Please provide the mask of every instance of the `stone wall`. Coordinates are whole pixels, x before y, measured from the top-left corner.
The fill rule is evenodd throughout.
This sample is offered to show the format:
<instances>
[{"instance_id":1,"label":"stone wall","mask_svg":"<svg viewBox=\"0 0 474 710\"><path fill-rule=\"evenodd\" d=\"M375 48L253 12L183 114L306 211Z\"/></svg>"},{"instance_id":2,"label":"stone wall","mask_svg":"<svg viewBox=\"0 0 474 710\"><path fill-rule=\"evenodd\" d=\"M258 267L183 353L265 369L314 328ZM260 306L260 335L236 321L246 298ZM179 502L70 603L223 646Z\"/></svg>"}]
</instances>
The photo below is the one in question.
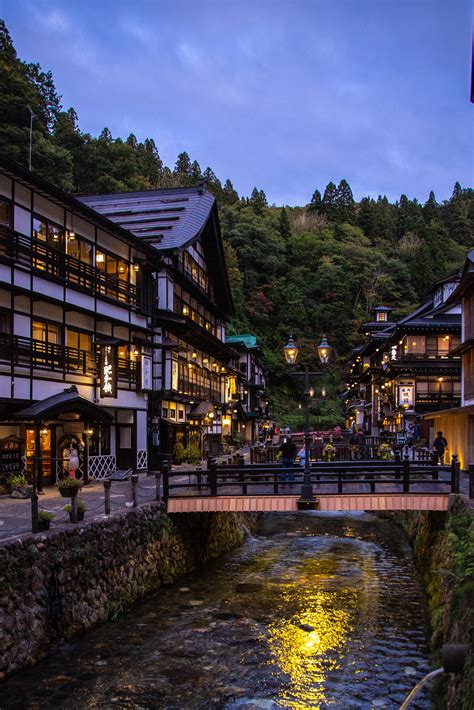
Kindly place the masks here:
<instances>
[{"instance_id":1,"label":"stone wall","mask_svg":"<svg viewBox=\"0 0 474 710\"><path fill-rule=\"evenodd\" d=\"M37 661L59 642L114 617L140 598L166 584L174 582L206 561L218 556L242 543L246 529L254 524L257 516L222 513L167 516L157 503L142 506L138 509L115 515L107 519L62 528L44 534L30 535L0 545L0 678Z\"/></svg>"},{"instance_id":2,"label":"stone wall","mask_svg":"<svg viewBox=\"0 0 474 710\"><path fill-rule=\"evenodd\" d=\"M463 676L443 675L436 683L433 694L434 709L443 710L472 710L474 694L474 516L463 496L451 496L448 514L431 512L409 513L397 513L394 518L403 527L413 547L418 567L422 575L427 596L432 633L432 645L435 652L435 664L441 665L440 648L445 643L467 644L471 647Z\"/></svg>"}]
</instances>

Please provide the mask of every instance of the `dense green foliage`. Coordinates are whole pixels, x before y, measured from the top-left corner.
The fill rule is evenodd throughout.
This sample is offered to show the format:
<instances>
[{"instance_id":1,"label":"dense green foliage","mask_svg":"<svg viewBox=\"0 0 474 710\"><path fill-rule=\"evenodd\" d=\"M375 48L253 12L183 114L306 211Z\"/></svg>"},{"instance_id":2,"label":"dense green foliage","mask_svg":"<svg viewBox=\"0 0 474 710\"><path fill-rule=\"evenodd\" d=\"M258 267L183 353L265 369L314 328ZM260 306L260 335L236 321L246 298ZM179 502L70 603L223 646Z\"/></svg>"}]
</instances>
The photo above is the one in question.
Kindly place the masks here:
<instances>
[{"instance_id":1,"label":"dense green foliage","mask_svg":"<svg viewBox=\"0 0 474 710\"><path fill-rule=\"evenodd\" d=\"M80 131L75 109L63 110L50 72L43 72L38 65L26 64L18 58L5 25L0 20L0 154L28 165L30 106L36 116L33 123L33 171L71 192L90 193L188 185L204 180L218 200L236 312L228 332L254 332L264 348L271 377L274 411L293 427L301 426L295 386L287 375L280 348L292 332L300 344L315 344L325 332L334 346L338 361L325 382L329 395L320 412L322 423L334 423L340 417L337 396L343 375L343 359L359 339L357 328L367 318L371 307L383 303L395 306L398 317L417 305L435 281L460 268L468 248L473 245L474 192L456 183L451 199L439 205L432 191L424 205L403 195L393 204L384 196L366 197L356 204L348 181L330 182L322 193L316 189L306 207L269 207L264 190L255 188L249 198L240 198L229 179L222 184L210 167L204 170L183 151L172 169L164 165L152 138L139 142L133 134L126 139L113 138L107 127L96 137ZM309 346L300 361L314 365L314 353Z\"/></svg>"}]
</instances>

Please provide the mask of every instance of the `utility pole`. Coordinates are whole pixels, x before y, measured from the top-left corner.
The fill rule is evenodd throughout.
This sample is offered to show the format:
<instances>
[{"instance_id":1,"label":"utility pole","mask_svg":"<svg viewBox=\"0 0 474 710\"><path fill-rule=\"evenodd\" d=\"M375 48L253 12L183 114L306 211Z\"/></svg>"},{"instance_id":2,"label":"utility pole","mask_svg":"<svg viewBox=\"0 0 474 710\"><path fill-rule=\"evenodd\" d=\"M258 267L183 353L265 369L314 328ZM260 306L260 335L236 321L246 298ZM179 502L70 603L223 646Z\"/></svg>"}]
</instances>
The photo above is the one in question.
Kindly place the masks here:
<instances>
[{"instance_id":1,"label":"utility pole","mask_svg":"<svg viewBox=\"0 0 474 710\"><path fill-rule=\"evenodd\" d=\"M38 117L37 116L29 105L27 105L27 107L30 113L30 122L29 145L29 169L31 172L32 168L32 138L33 124L33 120Z\"/></svg>"}]
</instances>

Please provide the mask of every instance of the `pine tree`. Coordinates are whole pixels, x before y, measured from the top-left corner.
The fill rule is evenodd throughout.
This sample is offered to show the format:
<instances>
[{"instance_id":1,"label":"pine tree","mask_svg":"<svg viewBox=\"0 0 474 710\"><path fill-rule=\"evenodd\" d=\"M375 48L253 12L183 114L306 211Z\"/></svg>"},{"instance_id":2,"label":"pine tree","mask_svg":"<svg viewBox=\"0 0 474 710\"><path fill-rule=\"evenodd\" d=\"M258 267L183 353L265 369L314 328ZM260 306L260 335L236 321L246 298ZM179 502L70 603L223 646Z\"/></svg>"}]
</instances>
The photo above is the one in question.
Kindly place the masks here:
<instances>
[{"instance_id":1,"label":"pine tree","mask_svg":"<svg viewBox=\"0 0 474 710\"><path fill-rule=\"evenodd\" d=\"M191 162L188 153L184 151L178 155L176 163L175 162L174 173L179 185L182 186L189 186L191 183Z\"/></svg>"},{"instance_id":2,"label":"pine tree","mask_svg":"<svg viewBox=\"0 0 474 710\"><path fill-rule=\"evenodd\" d=\"M201 181L202 177L201 169L199 164L196 160L191 164L190 175L190 180L192 185L196 185Z\"/></svg>"},{"instance_id":3,"label":"pine tree","mask_svg":"<svg viewBox=\"0 0 474 710\"><path fill-rule=\"evenodd\" d=\"M325 215L330 219L332 219L335 217L337 210L337 189L335 183L332 182L328 183L325 189L321 207L321 212Z\"/></svg>"},{"instance_id":4,"label":"pine tree","mask_svg":"<svg viewBox=\"0 0 474 710\"><path fill-rule=\"evenodd\" d=\"M319 214L321 210L322 203L322 199L320 191L316 189L313 194L308 208L309 211L315 214Z\"/></svg>"},{"instance_id":5,"label":"pine tree","mask_svg":"<svg viewBox=\"0 0 474 710\"><path fill-rule=\"evenodd\" d=\"M146 138L144 142L138 144L136 148L137 168L139 174L145 178L147 187L160 187L163 168L163 163L159 155L158 150L153 139Z\"/></svg>"},{"instance_id":6,"label":"pine tree","mask_svg":"<svg viewBox=\"0 0 474 710\"><path fill-rule=\"evenodd\" d=\"M352 191L348 183L345 179L342 179L339 184L336 190L335 198L336 208L337 206L336 214L338 221L352 222L354 218L354 200Z\"/></svg>"},{"instance_id":7,"label":"pine tree","mask_svg":"<svg viewBox=\"0 0 474 710\"><path fill-rule=\"evenodd\" d=\"M428 199L425 203L423 207L423 216L426 223L430 222L432 219L436 219L438 212L438 205L436 201L435 195L433 191L430 191Z\"/></svg>"},{"instance_id":8,"label":"pine tree","mask_svg":"<svg viewBox=\"0 0 474 710\"><path fill-rule=\"evenodd\" d=\"M253 188L249 201L249 204L257 214L262 214L265 207L267 206L267 202L265 194L263 190L259 190L255 187Z\"/></svg>"},{"instance_id":9,"label":"pine tree","mask_svg":"<svg viewBox=\"0 0 474 710\"><path fill-rule=\"evenodd\" d=\"M239 200L239 196L232 183L228 178L224 185L222 193L222 198L224 203L230 205L237 203Z\"/></svg>"},{"instance_id":10,"label":"pine tree","mask_svg":"<svg viewBox=\"0 0 474 710\"><path fill-rule=\"evenodd\" d=\"M291 231L290 224L287 213L285 208L283 207L280 212L279 221L279 230L280 234L285 241L289 241L291 237Z\"/></svg>"},{"instance_id":11,"label":"pine tree","mask_svg":"<svg viewBox=\"0 0 474 710\"><path fill-rule=\"evenodd\" d=\"M454 200L462 196L463 192L463 190L459 182L457 180L454 186L452 195L451 199Z\"/></svg>"}]
</instances>

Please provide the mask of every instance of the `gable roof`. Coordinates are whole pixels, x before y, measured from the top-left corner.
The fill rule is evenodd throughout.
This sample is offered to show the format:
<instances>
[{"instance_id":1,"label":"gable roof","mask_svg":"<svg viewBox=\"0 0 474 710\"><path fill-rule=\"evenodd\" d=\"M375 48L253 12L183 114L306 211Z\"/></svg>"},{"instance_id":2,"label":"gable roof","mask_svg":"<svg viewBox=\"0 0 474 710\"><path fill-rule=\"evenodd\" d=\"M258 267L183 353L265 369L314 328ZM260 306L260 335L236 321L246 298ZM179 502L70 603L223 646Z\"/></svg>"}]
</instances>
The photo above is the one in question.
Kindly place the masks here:
<instances>
[{"instance_id":1,"label":"gable roof","mask_svg":"<svg viewBox=\"0 0 474 710\"><path fill-rule=\"evenodd\" d=\"M82 196L78 198L81 202L132 233L135 237L156 247L161 251L179 250L191 243L198 236L205 226L215 202L215 197L205 189L203 185L187 187L106 194Z\"/></svg>"}]
</instances>

